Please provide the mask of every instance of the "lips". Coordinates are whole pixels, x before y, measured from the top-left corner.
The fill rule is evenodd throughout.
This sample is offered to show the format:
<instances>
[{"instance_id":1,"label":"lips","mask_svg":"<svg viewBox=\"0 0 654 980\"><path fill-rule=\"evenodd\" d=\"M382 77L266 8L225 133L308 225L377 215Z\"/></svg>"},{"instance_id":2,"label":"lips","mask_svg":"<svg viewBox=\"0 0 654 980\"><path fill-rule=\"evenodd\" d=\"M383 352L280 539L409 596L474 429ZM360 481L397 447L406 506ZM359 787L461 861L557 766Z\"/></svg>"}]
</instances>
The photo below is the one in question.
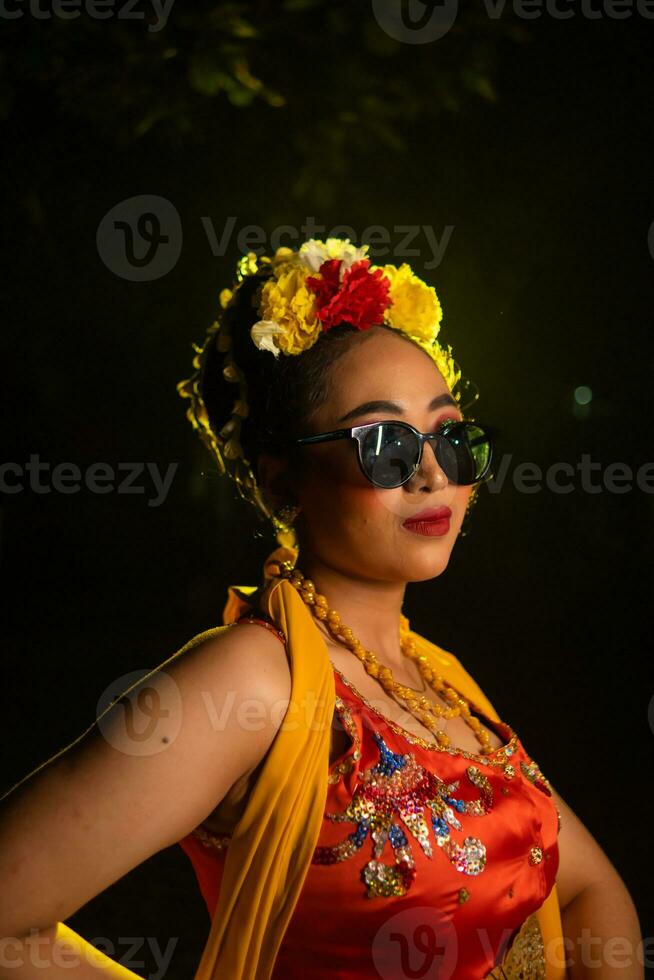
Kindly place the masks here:
<instances>
[{"instance_id":1,"label":"lips","mask_svg":"<svg viewBox=\"0 0 654 980\"><path fill-rule=\"evenodd\" d=\"M433 523L450 519L452 512L450 508L446 506L442 506L437 508L428 508L406 519L403 523L404 525L417 524Z\"/></svg>"}]
</instances>

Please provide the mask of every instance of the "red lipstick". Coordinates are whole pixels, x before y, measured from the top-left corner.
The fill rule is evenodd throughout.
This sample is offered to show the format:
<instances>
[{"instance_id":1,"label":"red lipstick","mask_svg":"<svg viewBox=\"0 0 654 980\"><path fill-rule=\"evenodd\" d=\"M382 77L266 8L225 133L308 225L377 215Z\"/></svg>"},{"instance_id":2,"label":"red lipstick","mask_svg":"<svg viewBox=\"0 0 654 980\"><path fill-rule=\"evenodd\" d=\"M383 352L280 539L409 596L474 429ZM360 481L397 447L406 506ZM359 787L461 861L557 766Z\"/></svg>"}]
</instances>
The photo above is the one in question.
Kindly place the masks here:
<instances>
[{"instance_id":1,"label":"red lipstick","mask_svg":"<svg viewBox=\"0 0 654 980\"><path fill-rule=\"evenodd\" d=\"M411 532L427 536L441 536L447 533L450 527L451 509L445 505L437 508L428 508L408 518L403 522L403 526Z\"/></svg>"}]
</instances>

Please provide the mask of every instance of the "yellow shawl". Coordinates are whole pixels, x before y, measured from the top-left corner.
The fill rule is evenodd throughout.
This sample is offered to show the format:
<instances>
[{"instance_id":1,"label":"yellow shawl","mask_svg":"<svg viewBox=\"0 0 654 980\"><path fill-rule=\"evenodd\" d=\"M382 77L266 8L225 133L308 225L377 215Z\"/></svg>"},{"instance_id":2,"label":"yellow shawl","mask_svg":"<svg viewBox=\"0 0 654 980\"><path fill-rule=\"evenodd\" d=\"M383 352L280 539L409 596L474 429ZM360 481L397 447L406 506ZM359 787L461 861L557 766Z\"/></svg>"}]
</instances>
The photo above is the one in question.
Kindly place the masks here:
<instances>
[{"instance_id":1,"label":"yellow shawl","mask_svg":"<svg viewBox=\"0 0 654 980\"><path fill-rule=\"evenodd\" d=\"M265 589L260 603L286 637L292 679L291 704L296 707L291 718L287 714L270 748L242 816L234 830L227 852L217 907L195 980L267 980L271 975L275 959L303 885L321 829L326 801L332 718L335 704L334 676L327 648L308 608L287 579L271 577L271 562L296 557L296 553L281 546L271 553L264 564ZM519 954L503 962L508 978L523 970L524 980L565 980L565 972L558 899L555 887L535 915L541 933L534 932L534 916L529 916L530 931ZM443 677L496 721L498 716L492 705L456 658L412 631L413 639ZM229 587L222 626L208 632L224 629L243 611L244 597L257 591L255 586ZM535 941L548 952L546 959L533 953Z\"/></svg>"}]
</instances>

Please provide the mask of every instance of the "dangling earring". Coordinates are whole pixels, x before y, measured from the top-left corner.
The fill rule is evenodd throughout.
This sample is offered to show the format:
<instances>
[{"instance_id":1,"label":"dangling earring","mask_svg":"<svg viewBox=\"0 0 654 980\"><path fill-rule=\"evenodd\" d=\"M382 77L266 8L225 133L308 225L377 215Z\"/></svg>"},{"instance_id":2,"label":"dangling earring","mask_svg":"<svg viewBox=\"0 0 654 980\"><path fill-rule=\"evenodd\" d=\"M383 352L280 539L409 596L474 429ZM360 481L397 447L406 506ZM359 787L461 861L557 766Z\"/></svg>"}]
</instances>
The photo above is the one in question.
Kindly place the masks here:
<instances>
[{"instance_id":1,"label":"dangling earring","mask_svg":"<svg viewBox=\"0 0 654 980\"><path fill-rule=\"evenodd\" d=\"M285 504L275 513L275 517L278 523L288 527L292 526L300 512L301 508L298 506L290 504Z\"/></svg>"},{"instance_id":2,"label":"dangling earring","mask_svg":"<svg viewBox=\"0 0 654 980\"><path fill-rule=\"evenodd\" d=\"M471 511L477 499L477 491L476 487L469 497L468 500L461 525L459 529L458 536L465 537L469 534L471 527Z\"/></svg>"}]
</instances>

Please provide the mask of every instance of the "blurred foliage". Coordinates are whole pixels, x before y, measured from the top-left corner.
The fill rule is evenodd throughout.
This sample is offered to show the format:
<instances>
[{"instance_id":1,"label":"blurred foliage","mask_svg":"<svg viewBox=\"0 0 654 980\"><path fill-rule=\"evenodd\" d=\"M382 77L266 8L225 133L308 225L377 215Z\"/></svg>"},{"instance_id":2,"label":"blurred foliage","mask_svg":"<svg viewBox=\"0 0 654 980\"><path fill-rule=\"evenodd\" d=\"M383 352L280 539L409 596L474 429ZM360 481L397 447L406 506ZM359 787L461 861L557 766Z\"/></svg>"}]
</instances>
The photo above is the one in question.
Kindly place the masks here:
<instances>
[{"instance_id":1,"label":"blurred foliage","mask_svg":"<svg viewBox=\"0 0 654 980\"><path fill-rule=\"evenodd\" d=\"M200 144L220 150L222 141L238 139L248 153L273 154L281 142L292 157L294 176L292 196L326 206L359 153L408 152L414 127L430 127L442 112L458 112L469 99L495 101L495 76L502 42L523 40L525 27L508 14L493 21L480 4L462 3L457 20L443 40L425 44L405 44L392 39L377 23L370 0L276 0L174 3L163 24L149 0L142 0L127 13L124 0L103 9L105 20L90 15L80 0L80 15L66 19L56 16L36 18L25 3L22 17L2 21L3 44L0 56L0 118L7 122L25 112L25 100L40 99L62 124L89 123L108 146L128 146L137 140L158 139L169 149L187 152Z\"/></svg>"}]
</instances>

